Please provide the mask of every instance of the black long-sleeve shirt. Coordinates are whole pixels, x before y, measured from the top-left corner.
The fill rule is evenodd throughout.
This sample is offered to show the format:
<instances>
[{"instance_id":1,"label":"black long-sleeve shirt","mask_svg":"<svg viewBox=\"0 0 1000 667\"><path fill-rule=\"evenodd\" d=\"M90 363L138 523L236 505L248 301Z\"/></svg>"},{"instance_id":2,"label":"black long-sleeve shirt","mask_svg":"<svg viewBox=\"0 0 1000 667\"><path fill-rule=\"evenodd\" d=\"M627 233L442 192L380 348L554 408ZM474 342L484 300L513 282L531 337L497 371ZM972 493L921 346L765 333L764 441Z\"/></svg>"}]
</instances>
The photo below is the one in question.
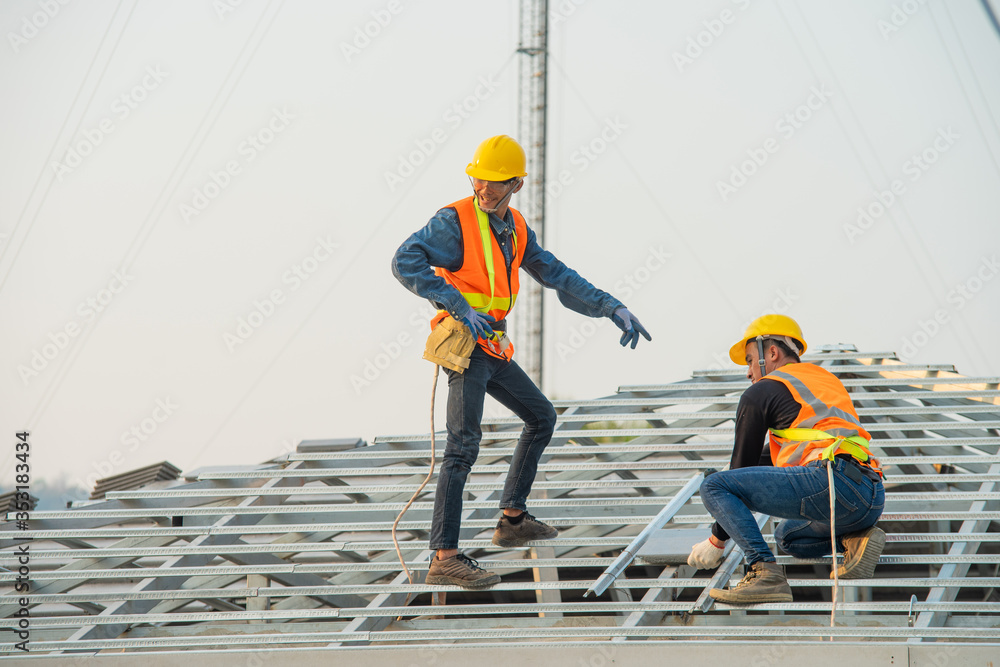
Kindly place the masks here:
<instances>
[{"instance_id":1,"label":"black long-sleeve shirt","mask_svg":"<svg viewBox=\"0 0 1000 667\"><path fill-rule=\"evenodd\" d=\"M772 466L767 436L769 428L778 429L788 428L802 408L782 382L770 381L765 378L752 385L744 392L738 405L736 416L734 447L729 468L734 469L753 466ZM712 534L721 541L729 539L728 533L716 522L712 528Z\"/></svg>"}]
</instances>

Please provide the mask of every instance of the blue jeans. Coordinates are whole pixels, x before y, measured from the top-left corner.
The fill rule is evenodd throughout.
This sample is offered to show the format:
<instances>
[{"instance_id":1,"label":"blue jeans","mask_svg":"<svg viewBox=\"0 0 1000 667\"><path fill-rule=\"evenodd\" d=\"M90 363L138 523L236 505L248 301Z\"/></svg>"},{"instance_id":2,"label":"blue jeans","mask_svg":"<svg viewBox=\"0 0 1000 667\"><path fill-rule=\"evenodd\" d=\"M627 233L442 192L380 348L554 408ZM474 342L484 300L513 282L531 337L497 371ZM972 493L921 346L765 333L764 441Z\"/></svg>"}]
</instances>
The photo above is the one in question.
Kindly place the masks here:
<instances>
[{"instance_id":1,"label":"blue jeans","mask_svg":"<svg viewBox=\"0 0 1000 667\"><path fill-rule=\"evenodd\" d=\"M538 462L554 431L556 414L551 403L517 364L493 357L476 347L470 359L470 367L463 373L448 370L447 443L438 476L429 545L431 549L454 549L458 547L465 481L478 456L481 437L481 422L486 393L516 414L525 424L513 455L499 507L526 510L526 501L537 471Z\"/></svg>"},{"instance_id":2,"label":"blue jeans","mask_svg":"<svg viewBox=\"0 0 1000 667\"><path fill-rule=\"evenodd\" d=\"M748 566L760 561L775 562L775 557L766 544L752 514L757 512L784 519L775 530L776 542L784 552L799 558L816 558L831 554L828 474L825 462L815 461L804 466L786 467L759 466L716 472L703 481L700 492L704 505L735 542L743 549ZM843 551L842 536L873 526L882 514L885 502L883 485L864 472L856 482L845 471L847 466L853 466L860 472L860 466L838 457L834 463L837 551Z\"/></svg>"}]
</instances>

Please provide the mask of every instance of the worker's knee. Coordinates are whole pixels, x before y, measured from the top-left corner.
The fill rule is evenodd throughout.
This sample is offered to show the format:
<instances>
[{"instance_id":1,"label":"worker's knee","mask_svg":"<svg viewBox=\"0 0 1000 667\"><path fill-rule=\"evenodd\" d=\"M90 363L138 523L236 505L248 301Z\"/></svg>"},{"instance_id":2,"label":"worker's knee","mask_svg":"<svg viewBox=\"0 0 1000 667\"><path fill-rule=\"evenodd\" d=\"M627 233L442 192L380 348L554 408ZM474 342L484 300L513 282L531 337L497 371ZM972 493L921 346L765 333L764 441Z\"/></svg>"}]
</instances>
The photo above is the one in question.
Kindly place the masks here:
<instances>
[{"instance_id":1,"label":"worker's knee","mask_svg":"<svg viewBox=\"0 0 1000 667\"><path fill-rule=\"evenodd\" d=\"M783 552L795 558L803 558L801 559L820 557L829 553L830 549L828 541L819 543L788 539L787 537L779 537L775 534L775 542L778 548Z\"/></svg>"},{"instance_id":2,"label":"worker's knee","mask_svg":"<svg viewBox=\"0 0 1000 667\"><path fill-rule=\"evenodd\" d=\"M777 524L774 530L774 536L776 544L783 552L797 558L812 558L821 557L830 553L830 547L828 527L803 520L785 520Z\"/></svg>"},{"instance_id":3,"label":"worker's knee","mask_svg":"<svg viewBox=\"0 0 1000 667\"><path fill-rule=\"evenodd\" d=\"M719 500L729 491L725 483L723 472L717 472L704 479L700 487L699 492L703 504L710 514L717 516L723 510Z\"/></svg>"},{"instance_id":4,"label":"worker's knee","mask_svg":"<svg viewBox=\"0 0 1000 667\"><path fill-rule=\"evenodd\" d=\"M556 413L551 403L546 403L545 408L539 411L536 417L534 426L538 435L548 437L553 434L556 423Z\"/></svg>"},{"instance_id":5,"label":"worker's knee","mask_svg":"<svg viewBox=\"0 0 1000 667\"><path fill-rule=\"evenodd\" d=\"M776 545L784 552L790 555L797 556L795 552L795 543L788 539L785 534L779 534L776 529L774 535Z\"/></svg>"},{"instance_id":6,"label":"worker's knee","mask_svg":"<svg viewBox=\"0 0 1000 667\"><path fill-rule=\"evenodd\" d=\"M703 504L708 512L714 516L713 509L710 498L709 478L705 478L699 488L699 494Z\"/></svg>"},{"instance_id":7,"label":"worker's knee","mask_svg":"<svg viewBox=\"0 0 1000 667\"><path fill-rule=\"evenodd\" d=\"M478 442L464 442L452 443L450 440L442 457L442 461L457 470L468 473L478 457L479 450L479 446Z\"/></svg>"},{"instance_id":8,"label":"worker's knee","mask_svg":"<svg viewBox=\"0 0 1000 667\"><path fill-rule=\"evenodd\" d=\"M705 478L700 485L699 493L704 503L706 497L711 495L713 491L717 490L717 485L719 473L714 474Z\"/></svg>"}]
</instances>

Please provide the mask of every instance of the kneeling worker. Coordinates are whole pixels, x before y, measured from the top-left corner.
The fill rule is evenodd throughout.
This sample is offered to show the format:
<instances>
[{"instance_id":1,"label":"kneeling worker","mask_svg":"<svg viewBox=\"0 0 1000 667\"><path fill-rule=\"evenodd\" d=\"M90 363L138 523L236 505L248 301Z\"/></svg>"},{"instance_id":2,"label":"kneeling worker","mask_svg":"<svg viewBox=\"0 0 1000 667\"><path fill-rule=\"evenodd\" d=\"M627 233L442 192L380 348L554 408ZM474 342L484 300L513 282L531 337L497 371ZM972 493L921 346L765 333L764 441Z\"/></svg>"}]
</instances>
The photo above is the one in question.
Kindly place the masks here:
<instances>
[{"instance_id":1,"label":"kneeling worker","mask_svg":"<svg viewBox=\"0 0 1000 667\"><path fill-rule=\"evenodd\" d=\"M752 384L740 398L736 416L734 449L730 469L710 475L699 490L704 504L716 521L709 539L694 546L687 562L698 569L712 569L721 563L726 540L732 537L745 553L748 573L734 588L710 590L713 599L732 604L793 601L784 571L765 542L752 513L756 512L784 519L775 530L776 541L783 551L799 558L819 558L831 553L829 484L826 459L831 460L834 472L837 549L845 554L836 575L843 579L871 578L884 545L885 533L875 525L883 510L884 496L881 471L868 446L871 437L861 424L845 387L832 373L816 365L799 361L807 346L797 322L783 315L765 315L752 322L743 336L729 351L733 362L750 366L747 375ZM769 431L770 457L761 452L765 436Z\"/></svg>"},{"instance_id":2,"label":"kneeling worker","mask_svg":"<svg viewBox=\"0 0 1000 667\"><path fill-rule=\"evenodd\" d=\"M595 287L540 246L521 214L508 205L511 196L521 189L526 172L524 151L511 137L501 135L482 141L466 169L474 194L440 209L423 228L411 235L398 249L392 263L393 273L402 284L440 309L431 322L431 328L468 330L474 339L464 372L448 369L447 442L437 482L429 545L436 552L425 582L481 589L499 582L501 577L478 566L477 562L458 552L464 485L479 452L485 394L491 395L526 423L512 458L499 506L503 511L491 542L506 549L557 536L558 532L526 512L526 500L534 480L540 458L553 433L557 416L551 403L513 359L513 347L505 337L505 322L518 294L520 267L544 286L557 290L560 301L572 310L591 317L609 317L623 332L620 343L635 348L640 334L650 341L649 334L617 298Z\"/></svg>"}]
</instances>

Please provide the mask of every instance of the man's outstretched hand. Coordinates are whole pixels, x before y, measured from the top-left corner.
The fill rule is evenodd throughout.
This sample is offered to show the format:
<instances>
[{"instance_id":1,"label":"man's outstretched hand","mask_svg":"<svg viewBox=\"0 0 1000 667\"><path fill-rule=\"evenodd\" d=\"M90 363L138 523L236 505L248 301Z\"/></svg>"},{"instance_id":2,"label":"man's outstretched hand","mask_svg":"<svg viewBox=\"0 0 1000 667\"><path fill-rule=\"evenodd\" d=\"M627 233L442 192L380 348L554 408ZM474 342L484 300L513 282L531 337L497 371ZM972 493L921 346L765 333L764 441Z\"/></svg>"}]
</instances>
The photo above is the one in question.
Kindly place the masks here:
<instances>
[{"instance_id":1,"label":"man's outstretched hand","mask_svg":"<svg viewBox=\"0 0 1000 667\"><path fill-rule=\"evenodd\" d=\"M620 342L623 347L627 345L631 342L631 348L635 349L639 339L640 333L647 341L651 341L651 336L647 331L635 317L627 308L623 307L615 311L611 319L623 332Z\"/></svg>"}]
</instances>

